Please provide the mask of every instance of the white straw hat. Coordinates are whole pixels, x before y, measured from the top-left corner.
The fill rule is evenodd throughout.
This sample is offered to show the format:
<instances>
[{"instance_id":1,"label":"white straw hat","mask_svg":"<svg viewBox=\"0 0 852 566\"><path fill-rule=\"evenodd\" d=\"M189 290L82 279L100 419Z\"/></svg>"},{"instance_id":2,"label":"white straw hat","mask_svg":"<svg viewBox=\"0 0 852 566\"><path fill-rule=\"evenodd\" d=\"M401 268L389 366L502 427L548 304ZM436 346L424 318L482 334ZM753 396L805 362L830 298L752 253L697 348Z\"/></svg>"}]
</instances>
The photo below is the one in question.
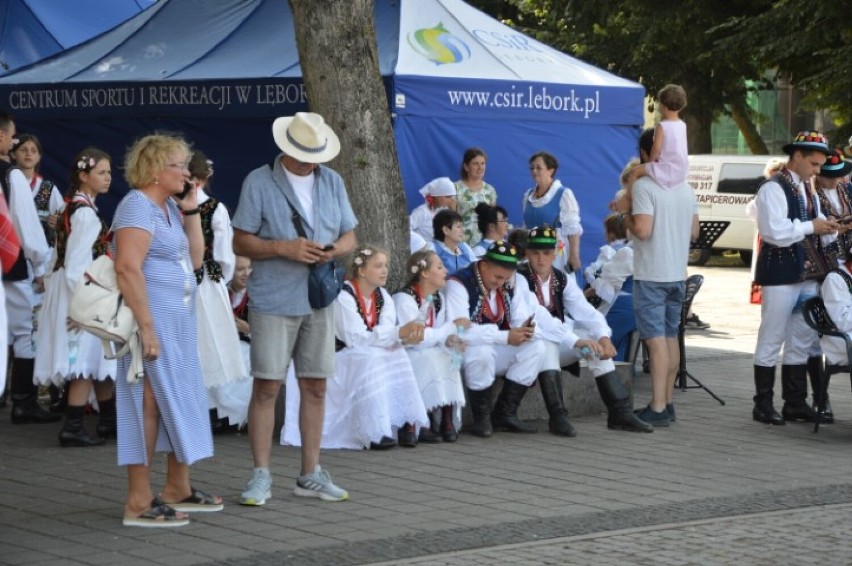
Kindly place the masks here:
<instances>
[{"instance_id":1,"label":"white straw hat","mask_svg":"<svg viewBox=\"0 0 852 566\"><path fill-rule=\"evenodd\" d=\"M337 156L340 150L339 140L335 133L325 122L321 115L308 112L299 112L291 117L280 117L275 120L272 127L273 135L276 145L287 155L305 163L325 163Z\"/></svg>"}]
</instances>

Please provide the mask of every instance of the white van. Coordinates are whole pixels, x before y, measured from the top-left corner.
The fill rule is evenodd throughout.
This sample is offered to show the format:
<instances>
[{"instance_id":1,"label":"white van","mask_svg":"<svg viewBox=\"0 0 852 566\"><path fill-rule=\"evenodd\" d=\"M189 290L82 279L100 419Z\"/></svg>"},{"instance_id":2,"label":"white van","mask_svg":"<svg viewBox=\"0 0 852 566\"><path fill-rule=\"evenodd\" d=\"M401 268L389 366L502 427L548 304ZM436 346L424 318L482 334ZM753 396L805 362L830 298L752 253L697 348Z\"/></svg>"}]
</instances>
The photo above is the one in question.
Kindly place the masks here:
<instances>
[{"instance_id":1,"label":"white van","mask_svg":"<svg viewBox=\"0 0 852 566\"><path fill-rule=\"evenodd\" d=\"M758 187L764 180L763 172L768 161L775 157L764 155L751 156L731 155L689 155L689 170L687 180L695 192L699 220L728 220L730 224L713 245L715 251L739 250L741 259L746 266L751 264L755 225L746 215L745 208L748 202L752 200ZM712 250L691 250L689 260L690 265L702 265L708 261ZM786 156L779 156L780 159L786 160Z\"/></svg>"}]
</instances>

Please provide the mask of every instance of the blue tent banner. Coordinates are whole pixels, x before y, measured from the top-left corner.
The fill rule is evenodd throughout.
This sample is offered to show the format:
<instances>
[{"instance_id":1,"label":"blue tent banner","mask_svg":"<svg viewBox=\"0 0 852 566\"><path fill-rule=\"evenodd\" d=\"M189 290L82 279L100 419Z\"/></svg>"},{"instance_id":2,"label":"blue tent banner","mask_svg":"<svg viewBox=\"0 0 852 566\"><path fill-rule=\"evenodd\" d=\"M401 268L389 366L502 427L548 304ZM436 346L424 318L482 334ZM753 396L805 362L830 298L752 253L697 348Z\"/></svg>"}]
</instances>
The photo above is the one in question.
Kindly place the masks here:
<instances>
[{"instance_id":1,"label":"blue tent banner","mask_svg":"<svg viewBox=\"0 0 852 566\"><path fill-rule=\"evenodd\" d=\"M561 163L556 176L578 196L583 227L581 258L589 262L604 242L602 223L623 166L636 152L636 142L643 118L645 88L555 50L508 27L459 0L375 0L374 9L378 63L388 96L404 188L410 210L423 202L418 190L436 176L459 178L461 156L468 147L482 147L488 155L486 180L497 188L499 201L516 225L521 224L522 196L532 183L527 166L528 157L541 149L553 153ZM291 12L284 0L160 0L127 21L75 47L0 77L0 107L15 114L18 131L39 135L45 149L41 170L46 177L64 184L74 153L92 144L112 154L114 170L120 169L121 157L135 138L157 130L181 133L216 163L213 191L230 208L237 204L243 177L277 153L270 130L274 118L308 108ZM111 191L102 200L101 210L109 215L126 188L115 174Z\"/></svg>"},{"instance_id":2,"label":"blue tent banner","mask_svg":"<svg viewBox=\"0 0 852 566\"><path fill-rule=\"evenodd\" d=\"M125 117L158 115L163 116L210 116L243 117L291 114L308 106L304 83L299 79L280 78L237 81L179 81L136 83L78 83L19 85L0 84L0 105L16 115L20 120L68 118L70 112L81 118L92 116L118 116Z\"/></svg>"}]
</instances>

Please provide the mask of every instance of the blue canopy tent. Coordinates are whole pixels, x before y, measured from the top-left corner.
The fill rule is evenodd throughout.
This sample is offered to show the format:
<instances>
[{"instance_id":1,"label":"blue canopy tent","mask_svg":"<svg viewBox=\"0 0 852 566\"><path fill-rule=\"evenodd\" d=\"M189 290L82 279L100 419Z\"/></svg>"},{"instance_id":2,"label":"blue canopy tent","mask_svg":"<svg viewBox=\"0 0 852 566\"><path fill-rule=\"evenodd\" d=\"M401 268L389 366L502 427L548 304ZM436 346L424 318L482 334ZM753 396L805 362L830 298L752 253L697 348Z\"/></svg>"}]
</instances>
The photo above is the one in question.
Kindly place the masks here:
<instances>
[{"instance_id":1,"label":"blue canopy tent","mask_svg":"<svg viewBox=\"0 0 852 566\"><path fill-rule=\"evenodd\" d=\"M417 190L430 179L442 175L457 177L463 149L480 145L489 155L487 179L498 188L500 202L520 224L521 194L530 184L526 161L532 152L547 148L561 161L558 177L578 194L585 228L583 257L590 260L603 240L601 222L623 164L635 153L635 142L642 119L644 88L580 62L512 30L458 0L375 0L375 17L380 69L389 92L402 174L410 209L423 202ZM105 34L58 55L0 78L0 106L15 114L19 130L37 134L45 144L44 172L62 183L74 152L91 143L113 154L117 166L132 139L153 130L181 131L215 161L214 191L227 205L235 206L244 174L272 158L276 151L270 132L272 118L307 107L290 11L283 0L163 0ZM116 186L103 206L109 212L126 189L117 177ZM186 26L191 20L205 25Z\"/></svg>"},{"instance_id":2,"label":"blue canopy tent","mask_svg":"<svg viewBox=\"0 0 852 566\"><path fill-rule=\"evenodd\" d=\"M72 2L52 0L0 0L0 75L37 61L79 44L114 27L153 4L155 0L76 0Z\"/></svg>"}]
</instances>

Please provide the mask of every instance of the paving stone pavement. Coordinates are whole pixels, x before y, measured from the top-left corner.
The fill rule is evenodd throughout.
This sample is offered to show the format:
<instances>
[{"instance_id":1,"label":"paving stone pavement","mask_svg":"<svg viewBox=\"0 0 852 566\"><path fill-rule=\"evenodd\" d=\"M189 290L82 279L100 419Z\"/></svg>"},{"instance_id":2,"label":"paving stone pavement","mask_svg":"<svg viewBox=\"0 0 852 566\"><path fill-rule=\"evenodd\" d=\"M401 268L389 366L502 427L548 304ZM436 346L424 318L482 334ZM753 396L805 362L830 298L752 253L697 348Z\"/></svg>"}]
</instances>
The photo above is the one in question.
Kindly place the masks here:
<instances>
[{"instance_id":1,"label":"paving stone pavement","mask_svg":"<svg viewBox=\"0 0 852 566\"><path fill-rule=\"evenodd\" d=\"M852 504L824 506L687 522L561 538L430 556L416 559L381 563L375 566L472 566L496 564L512 564L516 566L534 566L551 564L600 565L602 555L612 564L633 565L695 566L712 564L751 565L802 564L846 565L852 562L852 539L849 535L849 523L852 518ZM812 534L801 536L802 525L807 525Z\"/></svg>"},{"instance_id":2,"label":"paving stone pavement","mask_svg":"<svg viewBox=\"0 0 852 566\"><path fill-rule=\"evenodd\" d=\"M216 437L216 456L193 467L193 483L227 498L225 512L194 515L191 526L172 530L122 528L120 519L126 481L124 470L116 467L114 441L99 449L59 449L54 425L11 426L7 409L0 410L0 564L65 565L170 565L361 564L434 558L439 562L484 551L476 563L583 563L584 554L561 559L559 549L579 547L596 563L645 563L645 537L691 535L697 546L653 544L665 554L658 564L683 563L700 556L703 564L726 563L728 555L692 554L712 551L713 537L701 530L708 519L741 541L729 552L741 554L740 564L758 564L745 548L766 549L775 544L743 515L766 516L765 528L803 552L814 544L821 563L843 563L847 543L825 535L832 527L806 512L815 506L843 514L835 523L847 526L852 493L850 445L852 441L852 398L847 380L835 375L830 391L838 423L824 426L816 436L805 424L772 427L751 421L752 352L760 309L746 304L749 277L745 269L701 268L707 279L693 306L712 329L689 332L687 339L688 370L726 401L723 407L699 388L676 393L678 420L671 428L643 434L607 430L603 414L575 419L580 436L568 440L542 432L536 435L498 434L486 441L463 434L459 442L383 452L325 451L321 461L352 494L348 503L327 503L293 497L291 492L298 468L298 449L273 447L273 497L264 508L241 507L236 502L250 471L250 452L245 435ZM544 540L540 548L510 559L501 558L502 549ZM649 379L640 373L635 383L637 406L648 399ZM790 511L805 513L800 522L778 523ZM164 464L160 464L153 485L162 485ZM783 559L763 563L802 563Z\"/></svg>"}]
</instances>

